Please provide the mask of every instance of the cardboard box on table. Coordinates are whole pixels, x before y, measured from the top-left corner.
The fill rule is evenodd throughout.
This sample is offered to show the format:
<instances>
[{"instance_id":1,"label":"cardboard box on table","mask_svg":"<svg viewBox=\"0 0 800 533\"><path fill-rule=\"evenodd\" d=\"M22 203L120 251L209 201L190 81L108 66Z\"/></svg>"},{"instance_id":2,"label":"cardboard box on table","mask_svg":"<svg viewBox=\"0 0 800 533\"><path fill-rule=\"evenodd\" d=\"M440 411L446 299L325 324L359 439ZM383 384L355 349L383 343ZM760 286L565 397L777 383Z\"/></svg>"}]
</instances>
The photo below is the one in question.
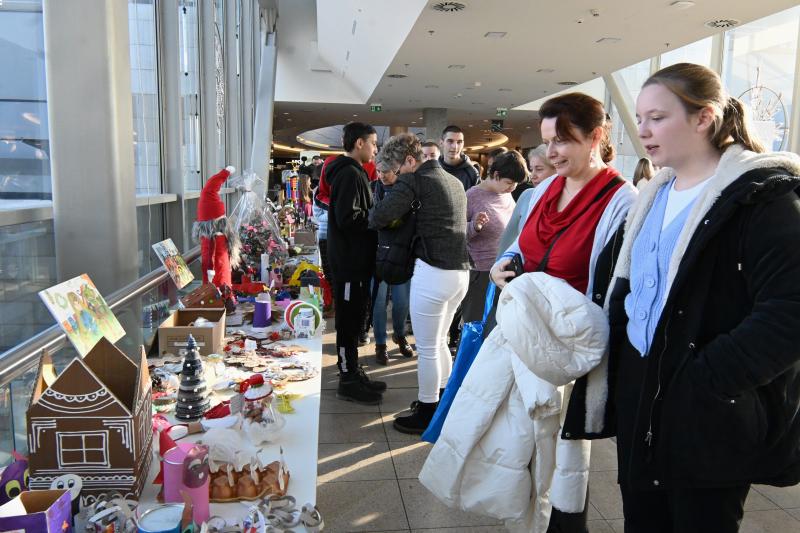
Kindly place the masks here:
<instances>
[{"instance_id":1,"label":"cardboard box on table","mask_svg":"<svg viewBox=\"0 0 800 533\"><path fill-rule=\"evenodd\" d=\"M204 356L214 353L218 353L222 350L225 331L225 323L226 313L224 309L185 309L175 311L166 319L162 322L158 329L159 353L171 353L178 355L180 350L187 348L187 339L190 334L194 337L200 353ZM215 324L210 327L198 327L189 325L201 317Z\"/></svg>"},{"instance_id":2,"label":"cardboard box on table","mask_svg":"<svg viewBox=\"0 0 800 533\"><path fill-rule=\"evenodd\" d=\"M103 336L83 359L76 358L56 377L49 356L43 355L27 416L30 478L30 489L49 489L54 481L66 475L79 476L82 484L81 496L95 496L109 492L139 496L150 467L153 435L151 418L152 386L143 348L138 365Z\"/></svg>"},{"instance_id":3,"label":"cardboard box on table","mask_svg":"<svg viewBox=\"0 0 800 533\"><path fill-rule=\"evenodd\" d=\"M21 493L15 498L0 507L0 532L16 533L18 532L55 533L73 532L70 494L68 490L46 490L44 491L26 491Z\"/></svg>"}]
</instances>

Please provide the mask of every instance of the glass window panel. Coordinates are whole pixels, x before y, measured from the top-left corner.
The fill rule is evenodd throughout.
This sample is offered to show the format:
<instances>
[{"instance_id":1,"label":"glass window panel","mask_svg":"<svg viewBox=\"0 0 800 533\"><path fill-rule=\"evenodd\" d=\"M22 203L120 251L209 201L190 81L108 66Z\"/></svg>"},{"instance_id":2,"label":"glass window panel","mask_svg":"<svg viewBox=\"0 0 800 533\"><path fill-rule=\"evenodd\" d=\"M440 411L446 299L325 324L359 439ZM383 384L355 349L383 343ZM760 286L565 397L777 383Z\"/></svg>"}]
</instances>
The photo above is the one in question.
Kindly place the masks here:
<instances>
[{"instance_id":1,"label":"glass window panel","mask_svg":"<svg viewBox=\"0 0 800 533\"><path fill-rule=\"evenodd\" d=\"M786 147L794 84L800 10L799 6L747 24L726 33L723 80L730 94L740 98L751 113L753 129L768 149L779 150Z\"/></svg>"},{"instance_id":2,"label":"glass window panel","mask_svg":"<svg viewBox=\"0 0 800 533\"><path fill-rule=\"evenodd\" d=\"M137 194L158 194L162 192L161 176L159 110L156 49L155 10L154 0L128 0L131 68L132 101L134 134L134 151Z\"/></svg>"},{"instance_id":3,"label":"glass window panel","mask_svg":"<svg viewBox=\"0 0 800 533\"><path fill-rule=\"evenodd\" d=\"M650 72L650 59L648 59L626 67L618 72L623 79L628 92L630 94L632 102L635 104L643 84L649 76Z\"/></svg>"},{"instance_id":4,"label":"glass window panel","mask_svg":"<svg viewBox=\"0 0 800 533\"><path fill-rule=\"evenodd\" d=\"M200 190L202 182L201 178L200 139L200 95L199 88L200 84L199 75L200 64L199 47L199 33L197 4L191 0L181 0L179 4L179 21L181 81L181 107L182 137L181 141L185 190Z\"/></svg>"},{"instance_id":5,"label":"glass window panel","mask_svg":"<svg viewBox=\"0 0 800 533\"><path fill-rule=\"evenodd\" d=\"M32 11L14 11L0 10L0 72L14 74L3 76L3 81L0 85L0 207L8 200L31 199L52 199L51 175L49 156L49 142L45 72L44 39L41 7L35 2L30 2Z\"/></svg>"},{"instance_id":6,"label":"glass window panel","mask_svg":"<svg viewBox=\"0 0 800 533\"><path fill-rule=\"evenodd\" d=\"M164 204L158 204L154 205L137 207L137 221L139 244L138 250L139 274L141 277L162 265L152 249L152 245L165 239L164 222Z\"/></svg>"},{"instance_id":7,"label":"glass window panel","mask_svg":"<svg viewBox=\"0 0 800 533\"><path fill-rule=\"evenodd\" d=\"M639 159L631 140L625 129L618 110L614 104L608 112L612 122L611 139L616 151L615 159L610 164L616 169L627 179L631 180L637 163Z\"/></svg>"},{"instance_id":8,"label":"glass window panel","mask_svg":"<svg viewBox=\"0 0 800 533\"><path fill-rule=\"evenodd\" d=\"M48 220L0 227L0 298L0 352L5 351L54 324L54 321L39 297L37 292L56 284L57 280L55 254L53 220Z\"/></svg>"},{"instance_id":9,"label":"glass window panel","mask_svg":"<svg viewBox=\"0 0 800 533\"><path fill-rule=\"evenodd\" d=\"M678 63L685 62L699 64L705 66L710 66L712 43L712 37L706 38L668 52L661 55L660 66L662 68Z\"/></svg>"},{"instance_id":10,"label":"glass window panel","mask_svg":"<svg viewBox=\"0 0 800 533\"><path fill-rule=\"evenodd\" d=\"M226 153L225 116L226 112L225 105L225 65L224 28L225 24L224 11L224 4L223 0L215 0L214 23L215 74L216 86L216 92L215 96L216 100L216 131L217 141L216 168L224 168L227 164Z\"/></svg>"}]
</instances>

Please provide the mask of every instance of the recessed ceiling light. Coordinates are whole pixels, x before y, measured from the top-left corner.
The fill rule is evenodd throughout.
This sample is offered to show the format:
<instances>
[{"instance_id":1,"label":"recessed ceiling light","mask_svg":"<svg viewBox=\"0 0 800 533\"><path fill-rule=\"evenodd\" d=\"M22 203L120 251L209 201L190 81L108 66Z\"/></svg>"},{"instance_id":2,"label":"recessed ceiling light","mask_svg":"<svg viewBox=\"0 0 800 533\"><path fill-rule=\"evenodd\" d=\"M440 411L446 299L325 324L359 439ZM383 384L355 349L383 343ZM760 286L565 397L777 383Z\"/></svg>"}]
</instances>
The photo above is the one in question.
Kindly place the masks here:
<instances>
[{"instance_id":1,"label":"recessed ceiling light","mask_svg":"<svg viewBox=\"0 0 800 533\"><path fill-rule=\"evenodd\" d=\"M510 88L499 88L498 91L503 92L510 92L513 90Z\"/></svg>"},{"instance_id":2,"label":"recessed ceiling light","mask_svg":"<svg viewBox=\"0 0 800 533\"><path fill-rule=\"evenodd\" d=\"M578 82L572 81L562 81L558 82L558 85L565 86L573 86L578 85Z\"/></svg>"},{"instance_id":3,"label":"recessed ceiling light","mask_svg":"<svg viewBox=\"0 0 800 533\"><path fill-rule=\"evenodd\" d=\"M471 102L471 105L485 105L485 103L483 102Z\"/></svg>"},{"instance_id":4,"label":"recessed ceiling light","mask_svg":"<svg viewBox=\"0 0 800 533\"><path fill-rule=\"evenodd\" d=\"M440 2L433 5L431 9L441 12L449 13L453 13L464 10L467 6L465 4L458 2L448 1Z\"/></svg>"},{"instance_id":5,"label":"recessed ceiling light","mask_svg":"<svg viewBox=\"0 0 800 533\"><path fill-rule=\"evenodd\" d=\"M450 64L452 65L448 65L448 69L464 69L466 65L462 64Z\"/></svg>"},{"instance_id":6,"label":"recessed ceiling light","mask_svg":"<svg viewBox=\"0 0 800 533\"><path fill-rule=\"evenodd\" d=\"M555 71L555 69L549 68L543 68L535 70L538 73L554 73Z\"/></svg>"},{"instance_id":7,"label":"recessed ceiling light","mask_svg":"<svg viewBox=\"0 0 800 533\"><path fill-rule=\"evenodd\" d=\"M285 119L288 121L292 121L292 119L290 118Z\"/></svg>"},{"instance_id":8,"label":"recessed ceiling light","mask_svg":"<svg viewBox=\"0 0 800 533\"><path fill-rule=\"evenodd\" d=\"M739 25L741 21L734 19L715 19L707 21L704 25L707 27L717 29L727 29L732 28Z\"/></svg>"},{"instance_id":9,"label":"recessed ceiling light","mask_svg":"<svg viewBox=\"0 0 800 533\"><path fill-rule=\"evenodd\" d=\"M440 87L437 85L425 85L424 88L433 89L437 89Z\"/></svg>"},{"instance_id":10,"label":"recessed ceiling light","mask_svg":"<svg viewBox=\"0 0 800 533\"><path fill-rule=\"evenodd\" d=\"M526 126L526 129L531 129L531 126Z\"/></svg>"},{"instance_id":11,"label":"recessed ceiling light","mask_svg":"<svg viewBox=\"0 0 800 533\"><path fill-rule=\"evenodd\" d=\"M471 124L470 124L467 126L471 128L474 126Z\"/></svg>"},{"instance_id":12,"label":"recessed ceiling light","mask_svg":"<svg viewBox=\"0 0 800 533\"><path fill-rule=\"evenodd\" d=\"M355 117L358 117L358 114L354 114L351 116Z\"/></svg>"},{"instance_id":13,"label":"recessed ceiling light","mask_svg":"<svg viewBox=\"0 0 800 533\"><path fill-rule=\"evenodd\" d=\"M423 120L423 117L419 117L418 120Z\"/></svg>"},{"instance_id":14,"label":"recessed ceiling light","mask_svg":"<svg viewBox=\"0 0 800 533\"><path fill-rule=\"evenodd\" d=\"M483 122L489 122L489 120L487 119L483 119Z\"/></svg>"},{"instance_id":15,"label":"recessed ceiling light","mask_svg":"<svg viewBox=\"0 0 800 533\"><path fill-rule=\"evenodd\" d=\"M456 94L452 96L455 98L461 98L463 96L462 93L456 93Z\"/></svg>"},{"instance_id":16,"label":"recessed ceiling light","mask_svg":"<svg viewBox=\"0 0 800 533\"><path fill-rule=\"evenodd\" d=\"M404 74L395 73L387 75L388 78L396 79L400 79L407 78L408 76Z\"/></svg>"},{"instance_id":17,"label":"recessed ceiling light","mask_svg":"<svg viewBox=\"0 0 800 533\"><path fill-rule=\"evenodd\" d=\"M507 34L507 32L490 31L490 32L485 33L484 37L486 38L495 39L500 39L504 38Z\"/></svg>"},{"instance_id":18,"label":"recessed ceiling light","mask_svg":"<svg viewBox=\"0 0 800 533\"><path fill-rule=\"evenodd\" d=\"M416 121L411 121L411 124L416 124Z\"/></svg>"},{"instance_id":19,"label":"recessed ceiling light","mask_svg":"<svg viewBox=\"0 0 800 533\"><path fill-rule=\"evenodd\" d=\"M287 112L283 112L283 115L288 115L291 113Z\"/></svg>"},{"instance_id":20,"label":"recessed ceiling light","mask_svg":"<svg viewBox=\"0 0 800 533\"><path fill-rule=\"evenodd\" d=\"M482 82L480 81L475 81L474 83L474 87L480 87L482 86Z\"/></svg>"},{"instance_id":21,"label":"recessed ceiling light","mask_svg":"<svg viewBox=\"0 0 800 533\"><path fill-rule=\"evenodd\" d=\"M623 39L616 37L603 37L595 41L598 44L614 44L619 42Z\"/></svg>"},{"instance_id":22,"label":"recessed ceiling light","mask_svg":"<svg viewBox=\"0 0 800 533\"><path fill-rule=\"evenodd\" d=\"M679 0L671 3L670 6L676 9L683 10L688 9L694 6L695 2L687 0Z\"/></svg>"}]
</instances>

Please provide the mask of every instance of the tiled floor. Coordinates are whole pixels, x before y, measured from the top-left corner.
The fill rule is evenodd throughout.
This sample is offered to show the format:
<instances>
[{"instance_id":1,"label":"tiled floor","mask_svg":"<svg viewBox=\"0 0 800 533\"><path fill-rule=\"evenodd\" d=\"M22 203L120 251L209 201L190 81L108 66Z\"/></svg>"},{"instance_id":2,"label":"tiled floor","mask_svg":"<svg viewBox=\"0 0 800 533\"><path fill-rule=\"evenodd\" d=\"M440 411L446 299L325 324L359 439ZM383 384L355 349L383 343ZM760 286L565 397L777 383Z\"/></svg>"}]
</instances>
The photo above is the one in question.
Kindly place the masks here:
<instances>
[{"instance_id":1,"label":"tiled floor","mask_svg":"<svg viewBox=\"0 0 800 533\"><path fill-rule=\"evenodd\" d=\"M417 392L416 359L404 359L390 342L390 364L385 368L374 364L372 344L360 349L361 360L372 378L386 381L389 388L380 406L363 406L335 399L335 389L338 381L334 351L335 334L328 332L323 341L323 388L321 404L318 473L318 505L326 521L326 532L439 532L490 533L506 531L496 520L450 509L443 505L420 484L417 477L431 446L416 437L400 433L392 428L393 416L407 409ZM612 440L594 442L591 460L589 526L590 533L623 533L621 500L616 480L616 450ZM785 488L755 486L746 503L742 533L800 533L800 486Z\"/></svg>"}]
</instances>

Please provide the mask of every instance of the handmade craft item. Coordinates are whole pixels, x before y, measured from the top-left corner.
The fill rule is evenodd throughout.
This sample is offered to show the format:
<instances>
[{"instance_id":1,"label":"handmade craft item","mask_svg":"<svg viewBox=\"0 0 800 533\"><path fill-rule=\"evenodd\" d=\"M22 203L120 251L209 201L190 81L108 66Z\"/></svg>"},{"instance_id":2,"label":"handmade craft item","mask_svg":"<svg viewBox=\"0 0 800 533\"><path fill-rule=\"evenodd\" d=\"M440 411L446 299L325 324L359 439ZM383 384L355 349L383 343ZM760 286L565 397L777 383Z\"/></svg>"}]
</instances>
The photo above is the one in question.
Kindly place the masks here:
<instances>
[{"instance_id":1,"label":"handmade craft item","mask_svg":"<svg viewBox=\"0 0 800 533\"><path fill-rule=\"evenodd\" d=\"M207 393L207 386L203 374L203 366L193 335L188 336L188 349L184 359L181 375L181 382L178 393L175 415L177 419L190 421L199 420L210 405L210 400Z\"/></svg>"}]
</instances>

